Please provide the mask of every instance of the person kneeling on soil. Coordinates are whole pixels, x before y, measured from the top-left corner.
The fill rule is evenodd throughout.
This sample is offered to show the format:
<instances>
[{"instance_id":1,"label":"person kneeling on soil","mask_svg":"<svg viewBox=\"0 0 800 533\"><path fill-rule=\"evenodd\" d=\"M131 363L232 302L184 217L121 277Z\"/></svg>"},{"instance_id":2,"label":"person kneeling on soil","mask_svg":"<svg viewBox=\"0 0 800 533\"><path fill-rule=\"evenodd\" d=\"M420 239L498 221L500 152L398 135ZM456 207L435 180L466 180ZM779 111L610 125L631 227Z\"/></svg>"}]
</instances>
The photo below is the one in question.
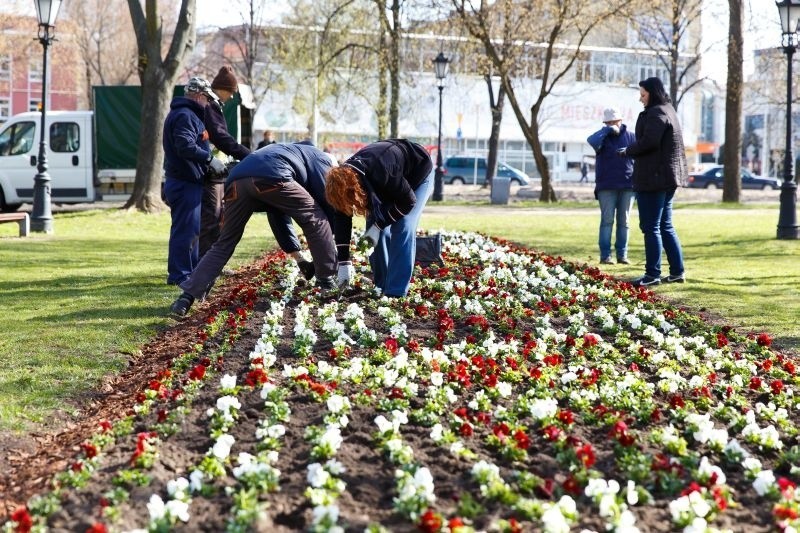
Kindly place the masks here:
<instances>
[{"instance_id":1,"label":"person kneeling on soil","mask_svg":"<svg viewBox=\"0 0 800 533\"><path fill-rule=\"evenodd\" d=\"M282 250L295 258L302 273L308 280L316 274L318 287L324 292L335 291L337 267L336 254L329 217L334 215L324 198L326 174L337 164L329 155L312 146L297 144L272 144L248 155L230 171L226 184L220 237L202 259L189 278L179 285L184 291L171 305L172 314L184 316L195 300L205 296L232 255L243 234L246 223L255 211L266 211L273 234ZM300 226L308 242L313 264L302 259L300 243L294 231L292 219Z\"/></svg>"}]
</instances>

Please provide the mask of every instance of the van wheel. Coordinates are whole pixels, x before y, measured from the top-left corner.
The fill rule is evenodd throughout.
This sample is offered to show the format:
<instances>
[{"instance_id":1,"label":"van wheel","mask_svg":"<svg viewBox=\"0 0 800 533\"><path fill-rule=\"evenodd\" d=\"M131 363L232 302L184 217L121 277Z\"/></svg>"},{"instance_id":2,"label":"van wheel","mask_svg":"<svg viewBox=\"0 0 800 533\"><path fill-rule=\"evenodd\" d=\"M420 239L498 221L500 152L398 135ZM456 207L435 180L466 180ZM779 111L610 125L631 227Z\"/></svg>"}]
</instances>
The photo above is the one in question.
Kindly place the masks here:
<instances>
[{"instance_id":1,"label":"van wheel","mask_svg":"<svg viewBox=\"0 0 800 533\"><path fill-rule=\"evenodd\" d=\"M452 184L459 184L463 185L465 182L463 178L459 176L455 176L450 182Z\"/></svg>"},{"instance_id":2,"label":"van wheel","mask_svg":"<svg viewBox=\"0 0 800 533\"><path fill-rule=\"evenodd\" d=\"M15 212L21 207L21 203L10 204L6 203L4 195L1 188L0 190L0 211L5 212Z\"/></svg>"}]
</instances>

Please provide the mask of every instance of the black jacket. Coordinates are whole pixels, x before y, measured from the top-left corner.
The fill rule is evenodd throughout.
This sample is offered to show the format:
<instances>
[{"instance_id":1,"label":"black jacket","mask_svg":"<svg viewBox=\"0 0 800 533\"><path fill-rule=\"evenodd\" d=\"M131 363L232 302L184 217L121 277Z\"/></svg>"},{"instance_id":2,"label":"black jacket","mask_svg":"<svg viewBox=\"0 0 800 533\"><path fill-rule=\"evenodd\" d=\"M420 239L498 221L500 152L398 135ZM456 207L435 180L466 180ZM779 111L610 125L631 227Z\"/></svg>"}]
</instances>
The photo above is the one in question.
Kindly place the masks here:
<instances>
[{"instance_id":1,"label":"black jacket","mask_svg":"<svg viewBox=\"0 0 800 533\"><path fill-rule=\"evenodd\" d=\"M429 153L419 144L403 139L389 139L370 144L361 149L343 163L353 168L360 175L362 184L369 199L369 211L368 218L381 228L389 226L409 213L417 203L414 191L426 178L433 168ZM339 261L349 260L349 245L352 227L352 217L336 212L334 230Z\"/></svg>"},{"instance_id":2,"label":"black jacket","mask_svg":"<svg viewBox=\"0 0 800 533\"><path fill-rule=\"evenodd\" d=\"M204 111L202 105L186 97L180 96L173 99L170 105L170 111L164 122L162 144L164 151L164 170L167 178L178 179L186 181L200 183L208 168L207 160L210 155L210 149L208 141L208 135L202 120Z\"/></svg>"},{"instance_id":3,"label":"black jacket","mask_svg":"<svg viewBox=\"0 0 800 533\"><path fill-rule=\"evenodd\" d=\"M211 101L205 108L204 119L204 123L209 135L210 142L219 150L225 154L237 160L243 160L251 151L243 145L238 143L230 134L227 127L222 108L219 102ZM214 177L210 180L217 182L223 182L225 178L218 177Z\"/></svg>"},{"instance_id":4,"label":"black jacket","mask_svg":"<svg viewBox=\"0 0 800 533\"><path fill-rule=\"evenodd\" d=\"M635 131L636 141L627 147L627 155L635 160L633 175L633 187L634 191L653 192L673 190L685 183L688 177L688 171L682 134L682 130L675 111L670 103L647 106L638 116Z\"/></svg>"}]
</instances>

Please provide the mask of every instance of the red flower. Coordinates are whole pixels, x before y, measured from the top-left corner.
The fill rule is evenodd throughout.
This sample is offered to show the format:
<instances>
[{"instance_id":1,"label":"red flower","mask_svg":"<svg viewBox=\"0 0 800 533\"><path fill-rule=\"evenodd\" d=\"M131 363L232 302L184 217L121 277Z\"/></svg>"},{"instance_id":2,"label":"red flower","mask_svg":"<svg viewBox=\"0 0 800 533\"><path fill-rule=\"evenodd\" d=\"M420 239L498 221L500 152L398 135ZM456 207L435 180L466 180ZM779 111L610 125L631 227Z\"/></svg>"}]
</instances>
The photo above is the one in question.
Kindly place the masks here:
<instances>
[{"instance_id":1,"label":"red flower","mask_svg":"<svg viewBox=\"0 0 800 533\"><path fill-rule=\"evenodd\" d=\"M463 422L459 430L459 433L463 436L468 437L472 435L473 434L473 430L472 425L467 422Z\"/></svg>"},{"instance_id":2,"label":"red flower","mask_svg":"<svg viewBox=\"0 0 800 533\"><path fill-rule=\"evenodd\" d=\"M750 378L749 388L752 390L760 390L762 386L762 380L758 376L754 376Z\"/></svg>"},{"instance_id":3,"label":"red flower","mask_svg":"<svg viewBox=\"0 0 800 533\"><path fill-rule=\"evenodd\" d=\"M508 520L508 524L510 533L522 533L523 530L520 523L514 518L513 517Z\"/></svg>"},{"instance_id":4,"label":"red flower","mask_svg":"<svg viewBox=\"0 0 800 533\"><path fill-rule=\"evenodd\" d=\"M594 465L596 461L596 457L591 445L587 443L583 445L576 450L576 454L577 458L581 461L585 468L590 468Z\"/></svg>"},{"instance_id":5,"label":"red flower","mask_svg":"<svg viewBox=\"0 0 800 533\"><path fill-rule=\"evenodd\" d=\"M775 380L770 383L770 387L774 395L779 395L782 391L784 386L781 380L777 379L779 380Z\"/></svg>"},{"instance_id":6,"label":"red flower","mask_svg":"<svg viewBox=\"0 0 800 533\"><path fill-rule=\"evenodd\" d=\"M81 447L85 454L87 458L91 459L98 455L98 451L95 445L88 441L86 441L81 444Z\"/></svg>"},{"instance_id":7,"label":"red flower","mask_svg":"<svg viewBox=\"0 0 800 533\"><path fill-rule=\"evenodd\" d=\"M728 345L729 341L726 336L723 332L718 332L716 335L718 349Z\"/></svg>"},{"instance_id":8,"label":"red flower","mask_svg":"<svg viewBox=\"0 0 800 533\"><path fill-rule=\"evenodd\" d=\"M20 505L11 515L11 520L17 524L15 532L26 533L31 531L33 523L32 519L26 507Z\"/></svg>"},{"instance_id":9,"label":"red flower","mask_svg":"<svg viewBox=\"0 0 800 533\"><path fill-rule=\"evenodd\" d=\"M513 437L516 443L517 448L525 450L529 448L531 444L528 435L522 430L518 430L514 432Z\"/></svg>"},{"instance_id":10,"label":"red flower","mask_svg":"<svg viewBox=\"0 0 800 533\"><path fill-rule=\"evenodd\" d=\"M568 425L574 423L574 414L570 411L566 409L559 411L557 415L558 419L563 423Z\"/></svg>"},{"instance_id":11,"label":"red flower","mask_svg":"<svg viewBox=\"0 0 800 533\"><path fill-rule=\"evenodd\" d=\"M420 531L424 533L438 533L442 526L442 519L440 515L429 508L423 513L417 526Z\"/></svg>"},{"instance_id":12,"label":"red flower","mask_svg":"<svg viewBox=\"0 0 800 533\"><path fill-rule=\"evenodd\" d=\"M463 527L464 526L464 522L458 517L452 517L448 522L448 527L452 530L453 530L459 527Z\"/></svg>"},{"instance_id":13,"label":"red flower","mask_svg":"<svg viewBox=\"0 0 800 533\"><path fill-rule=\"evenodd\" d=\"M766 333L762 333L757 336L756 341L759 346L765 347L769 347L772 343L772 338Z\"/></svg>"},{"instance_id":14,"label":"red flower","mask_svg":"<svg viewBox=\"0 0 800 533\"><path fill-rule=\"evenodd\" d=\"M87 529L86 533L107 533L107 529L105 525L102 523L96 522L98 523L94 523L91 527Z\"/></svg>"},{"instance_id":15,"label":"red flower","mask_svg":"<svg viewBox=\"0 0 800 533\"><path fill-rule=\"evenodd\" d=\"M576 479L571 475L562 483L564 491L568 493L574 495L579 495L582 491L580 485Z\"/></svg>"},{"instance_id":16,"label":"red flower","mask_svg":"<svg viewBox=\"0 0 800 533\"><path fill-rule=\"evenodd\" d=\"M399 345L397 339L393 338L389 337L391 338L387 338L384 342L384 346L388 349L390 353L394 355L398 351Z\"/></svg>"},{"instance_id":17,"label":"red flower","mask_svg":"<svg viewBox=\"0 0 800 533\"><path fill-rule=\"evenodd\" d=\"M99 424L99 426L102 432L105 433L109 432L112 428L112 424L107 420L102 420Z\"/></svg>"}]
</instances>

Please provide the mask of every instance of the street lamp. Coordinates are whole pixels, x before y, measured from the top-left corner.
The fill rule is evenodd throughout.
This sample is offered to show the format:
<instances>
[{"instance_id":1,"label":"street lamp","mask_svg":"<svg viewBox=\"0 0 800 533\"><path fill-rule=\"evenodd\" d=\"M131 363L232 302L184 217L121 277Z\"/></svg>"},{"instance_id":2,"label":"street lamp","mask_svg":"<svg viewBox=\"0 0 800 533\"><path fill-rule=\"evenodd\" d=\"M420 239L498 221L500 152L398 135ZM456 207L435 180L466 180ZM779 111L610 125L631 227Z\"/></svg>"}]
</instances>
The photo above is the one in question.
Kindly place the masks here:
<instances>
[{"instance_id":1,"label":"street lamp","mask_svg":"<svg viewBox=\"0 0 800 533\"><path fill-rule=\"evenodd\" d=\"M54 39L53 33L58 12L61 4L61 0L35 0L38 22L38 39L43 47L41 117L40 138L37 173L34 179L33 204L30 227L33 232L53 233L53 223L51 211L51 191L46 154L47 145L45 135L47 98L47 68L48 48Z\"/></svg>"},{"instance_id":2,"label":"street lamp","mask_svg":"<svg viewBox=\"0 0 800 533\"><path fill-rule=\"evenodd\" d=\"M444 81L447 75L449 60L441 51L433 61L439 94L439 114L438 129L437 158L434 181L434 188L432 198L433 201L443 201L443 168L441 148L442 142L442 94L444 86Z\"/></svg>"},{"instance_id":3,"label":"street lamp","mask_svg":"<svg viewBox=\"0 0 800 533\"><path fill-rule=\"evenodd\" d=\"M779 219L777 229L777 239L800 239L800 229L797 224L796 213L796 198L797 184L793 177L792 128L792 60L798 44L798 23L800 19L800 0L776 0L776 5L779 11L782 27L783 49L787 56L787 89L786 112L786 133L783 183L781 187Z\"/></svg>"}]
</instances>

